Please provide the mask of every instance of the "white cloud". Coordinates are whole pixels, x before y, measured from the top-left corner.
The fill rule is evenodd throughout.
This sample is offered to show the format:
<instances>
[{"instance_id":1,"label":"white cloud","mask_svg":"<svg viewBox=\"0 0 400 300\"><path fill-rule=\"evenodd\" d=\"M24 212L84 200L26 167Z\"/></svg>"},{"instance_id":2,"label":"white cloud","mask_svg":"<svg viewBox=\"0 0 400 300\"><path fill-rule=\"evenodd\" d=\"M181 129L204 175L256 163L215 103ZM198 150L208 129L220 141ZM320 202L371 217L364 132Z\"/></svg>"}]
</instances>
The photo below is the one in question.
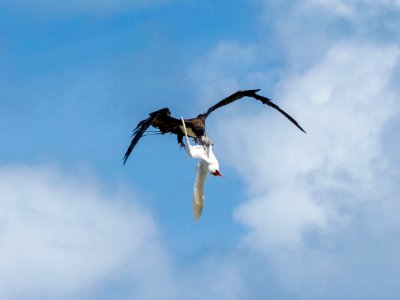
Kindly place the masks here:
<instances>
[{"instance_id":1,"label":"white cloud","mask_svg":"<svg viewBox=\"0 0 400 300\"><path fill-rule=\"evenodd\" d=\"M394 136L385 132L390 125L392 131L398 131L398 71L400 50L396 42L399 7L396 1L311 1L300 3L285 1L278 4L261 0L266 6L263 17L268 34L273 27L273 36L267 35L268 39L245 45L225 42L232 48L217 45L195 70L207 70L192 73L206 99L218 99L236 90L251 87L263 88L260 93L270 97L299 121L308 132L305 136L277 112L268 108L261 108L244 100L229 107L216 118L208 119L208 132L212 134L222 167L228 165L235 169L245 183L247 190L247 198L235 213L236 220L248 228L241 244L250 254L246 261L256 260L263 270L258 273L261 287L278 278L283 295L292 295L294 299L348 299L377 298L396 299L400 296L396 281L400 274L398 254L400 223L399 219L398 156L389 154L396 143ZM270 42L275 42L271 51L280 52L276 57L279 66L275 69L265 65L262 54L269 51ZM245 267L240 271L256 282ZM209 81L203 79L202 74L211 74ZM264 295L261 289L256 295Z\"/></svg>"},{"instance_id":2,"label":"white cloud","mask_svg":"<svg viewBox=\"0 0 400 300\"><path fill-rule=\"evenodd\" d=\"M260 6L262 14L260 20L264 26L260 29L265 31L265 40L257 41L257 45L263 47L264 52L277 52L275 60L286 64L285 71L298 72L311 67L316 61L321 60L330 49L343 41L352 40L361 43L367 41L378 44L394 44L398 37L400 2L396 0L351 0L347 1L337 0L319 0L297 1L284 0L279 2L274 2L262 0L255 0ZM257 60L262 61L261 56Z\"/></svg>"},{"instance_id":3,"label":"white cloud","mask_svg":"<svg viewBox=\"0 0 400 300\"><path fill-rule=\"evenodd\" d=\"M1 166L0 171L0 188L1 192L0 211L0 299L178 299L245 299L246 289L240 265L233 256L203 255L190 264L176 266L173 255L168 250L150 213L135 198L131 191L123 188L119 191L110 193L105 186L93 179L91 175L66 174L54 167Z\"/></svg>"},{"instance_id":4,"label":"white cloud","mask_svg":"<svg viewBox=\"0 0 400 300\"><path fill-rule=\"evenodd\" d=\"M400 0L318 0L296 1L284 0L277 3L264 0L255 0L259 3L264 6L266 15L270 11L287 16L291 15L292 19L291 20L285 19L289 23L296 22L304 18L303 23L297 27L304 28L311 24L318 30L318 26L324 27L327 18L330 22L332 16L339 17L343 20L352 21L364 21L371 20L371 18L378 18L383 11L398 13L400 8ZM309 16L313 16L313 20L307 20ZM373 26L376 25L376 21L375 24L368 24ZM284 25L283 21L280 25ZM313 32L309 32L309 34L313 34ZM386 20L380 20L384 22Z\"/></svg>"},{"instance_id":5,"label":"white cloud","mask_svg":"<svg viewBox=\"0 0 400 300\"><path fill-rule=\"evenodd\" d=\"M309 4L318 6L342 16L350 18L354 18L366 13L372 13L372 9L376 11L381 7L387 9L400 9L400 1L396 0L345 0L309 0ZM367 7L368 11L365 11Z\"/></svg>"},{"instance_id":6,"label":"white cloud","mask_svg":"<svg viewBox=\"0 0 400 300\"><path fill-rule=\"evenodd\" d=\"M288 289L304 296L326 296L333 291L328 282L337 287L336 296L340 294L343 284L340 280L363 276L361 286L367 291L369 282L376 276L363 274L357 262L356 268L343 272L343 268L354 259L355 252L359 252L360 265L373 258L373 244L364 241L348 252L342 253L341 244L352 239L357 240L364 236L374 239L384 236L390 238L393 228L400 229L398 220L391 212L400 207L393 198L397 194L388 195L386 188L392 181L381 174L393 173L382 149L382 132L387 124L398 112L392 82L392 77L397 66L400 52L395 46L379 46L367 43L341 43L332 48L322 60L300 74L294 74L282 80L277 98L282 99L280 106L293 115L308 132L305 136L278 113L267 108L253 115L231 113L219 120L214 140L224 147L223 159L240 174L247 184L249 199L237 209L235 217L249 229L243 245L263 253ZM386 261L378 259L374 267L385 265ZM388 278L400 272L394 268ZM393 292L393 285L389 284L388 290ZM236 134L225 135L228 131Z\"/></svg>"},{"instance_id":7,"label":"white cloud","mask_svg":"<svg viewBox=\"0 0 400 300\"><path fill-rule=\"evenodd\" d=\"M168 253L161 243L158 230L149 213L134 201L131 192L110 195L97 183L84 176L67 176L50 167L0 167L0 188L1 192L0 211L0 299L54 299L87 298L99 291L105 292L107 285L127 283L122 290L109 292L117 295L126 293L139 299L151 299L162 293L168 298L174 293ZM153 288L157 281L157 289Z\"/></svg>"}]
</instances>

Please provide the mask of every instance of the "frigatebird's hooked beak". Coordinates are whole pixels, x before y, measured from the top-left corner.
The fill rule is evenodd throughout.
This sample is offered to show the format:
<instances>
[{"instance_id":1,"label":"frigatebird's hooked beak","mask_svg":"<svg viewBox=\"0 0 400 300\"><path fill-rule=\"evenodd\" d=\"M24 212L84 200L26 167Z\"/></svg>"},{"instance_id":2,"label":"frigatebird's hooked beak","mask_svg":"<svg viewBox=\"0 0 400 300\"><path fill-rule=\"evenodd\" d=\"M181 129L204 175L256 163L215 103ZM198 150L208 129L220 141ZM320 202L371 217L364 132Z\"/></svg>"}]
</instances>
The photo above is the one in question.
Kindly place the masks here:
<instances>
[{"instance_id":1,"label":"frigatebird's hooked beak","mask_svg":"<svg viewBox=\"0 0 400 300\"><path fill-rule=\"evenodd\" d=\"M217 176L224 176L218 171L220 170L215 170L212 174L211 172L212 175Z\"/></svg>"}]
</instances>

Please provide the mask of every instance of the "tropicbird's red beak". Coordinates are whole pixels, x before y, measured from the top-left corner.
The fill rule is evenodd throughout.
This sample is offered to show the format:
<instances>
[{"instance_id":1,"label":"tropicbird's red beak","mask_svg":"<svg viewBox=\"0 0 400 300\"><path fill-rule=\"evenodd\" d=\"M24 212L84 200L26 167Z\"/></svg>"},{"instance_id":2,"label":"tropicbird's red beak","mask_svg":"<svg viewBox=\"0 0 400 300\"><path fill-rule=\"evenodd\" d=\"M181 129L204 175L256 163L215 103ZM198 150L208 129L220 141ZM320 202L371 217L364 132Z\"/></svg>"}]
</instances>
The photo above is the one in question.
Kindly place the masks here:
<instances>
[{"instance_id":1,"label":"tropicbird's red beak","mask_svg":"<svg viewBox=\"0 0 400 300\"><path fill-rule=\"evenodd\" d=\"M212 174L212 175L217 176L224 176L218 171L220 170L215 170Z\"/></svg>"}]
</instances>

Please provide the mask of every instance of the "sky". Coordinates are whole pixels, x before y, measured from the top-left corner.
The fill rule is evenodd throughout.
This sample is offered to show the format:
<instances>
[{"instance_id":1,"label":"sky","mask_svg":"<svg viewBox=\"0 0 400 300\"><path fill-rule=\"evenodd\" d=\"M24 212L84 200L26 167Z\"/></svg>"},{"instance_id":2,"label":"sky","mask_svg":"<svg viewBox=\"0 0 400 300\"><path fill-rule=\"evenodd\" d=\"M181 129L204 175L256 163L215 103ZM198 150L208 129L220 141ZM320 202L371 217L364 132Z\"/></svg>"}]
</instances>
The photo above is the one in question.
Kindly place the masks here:
<instances>
[{"instance_id":1,"label":"sky","mask_svg":"<svg viewBox=\"0 0 400 300\"><path fill-rule=\"evenodd\" d=\"M176 0L54 1L2 0L0 8L0 299L400 299L400 255L400 156L400 106L397 97L400 91L400 2L396 0L212 1ZM172 135L143 137L124 167L122 161L133 128L151 112L167 106L175 117L194 117L222 98L243 89L261 89L260 94L270 98L297 120L308 133L303 134L278 112L255 101L243 99L212 113L206 123L224 177L208 177L205 186L205 203L202 218L195 223L191 210L196 164L179 146Z\"/></svg>"}]
</instances>

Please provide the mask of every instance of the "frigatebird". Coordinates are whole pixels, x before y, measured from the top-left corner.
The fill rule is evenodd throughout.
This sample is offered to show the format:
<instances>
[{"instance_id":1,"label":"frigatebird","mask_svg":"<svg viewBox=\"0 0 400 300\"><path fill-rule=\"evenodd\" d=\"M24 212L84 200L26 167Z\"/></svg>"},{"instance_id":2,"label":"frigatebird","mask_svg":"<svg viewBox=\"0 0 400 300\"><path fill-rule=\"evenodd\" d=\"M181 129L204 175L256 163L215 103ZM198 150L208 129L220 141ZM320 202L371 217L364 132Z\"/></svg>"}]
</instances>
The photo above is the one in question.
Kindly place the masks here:
<instances>
[{"instance_id":1,"label":"frigatebird","mask_svg":"<svg viewBox=\"0 0 400 300\"><path fill-rule=\"evenodd\" d=\"M203 209L204 195L204 185L207 174L211 174L215 176L223 176L219 171L219 164L212 150L213 145L211 139L207 135L199 137L201 140L199 145L191 145L188 137L184 119L182 117L181 119L184 130L186 141L186 148L189 155L193 158L199 158L200 160L197 166L195 183L194 188L194 194L193 198L192 207L193 213L196 220L200 218Z\"/></svg>"},{"instance_id":2,"label":"frigatebird","mask_svg":"<svg viewBox=\"0 0 400 300\"><path fill-rule=\"evenodd\" d=\"M204 113L198 115L197 117L189 119L184 119L187 129L188 136L194 138L197 143L201 142L200 138L205 135L206 131L205 126L205 121L211 112L221 107L231 103L244 97L251 97L277 110L293 123L298 128L305 133L302 127L298 124L296 120L274 103L269 98L256 94L261 89L250 90L238 91L231 95L223 99L211 107ZM143 136L147 129L151 126L159 130L159 134L171 133L177 135L178 142L183 148L184 146L183 142L184 130L182 124L179 119L172 117L169 108L163 108L154 112L150 113L148 118L139 122L135 129L133 131L131 143L124 156L123 163L125 164L129 156L139 140Z\"/></svg>"}]
</instances>

